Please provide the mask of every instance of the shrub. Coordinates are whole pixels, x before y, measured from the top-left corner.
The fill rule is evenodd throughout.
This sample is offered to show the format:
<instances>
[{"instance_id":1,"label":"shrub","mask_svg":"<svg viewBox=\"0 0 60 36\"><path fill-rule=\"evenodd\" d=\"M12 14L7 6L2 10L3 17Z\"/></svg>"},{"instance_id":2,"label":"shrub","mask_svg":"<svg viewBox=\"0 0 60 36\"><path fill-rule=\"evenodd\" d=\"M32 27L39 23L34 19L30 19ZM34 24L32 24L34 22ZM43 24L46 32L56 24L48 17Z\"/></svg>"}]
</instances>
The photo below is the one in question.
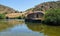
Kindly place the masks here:
<instances>
[{"instance_id":1,"label":"shrub","mask_svg":"<svg viewBox=\"0 0 60 36\"><path fill-rule=\"evenodd\" d=\"M46 11L44 18L45 18L44 22L47 23L58 24L60 24L60 9L50 9Z\"/></svg>"},{"instance_id":2,"label":"shrub","mask_svg":"<svg viewBox=\"0 0 60 36\"><path fill-rule=\"evenodd\" d=\"M14 18L16 19L21 19L21 16L17 17Z\"/></svg>"},{"instance_id":3,"label":"shrub","mask_svg":"<svg viewBox=\"0 0 60 36\"><path fill-rule=\"evenodd\" d=\"M4 19L5 18L5 14L0 14L0 19Z\"/></svg>"}]
</instances>

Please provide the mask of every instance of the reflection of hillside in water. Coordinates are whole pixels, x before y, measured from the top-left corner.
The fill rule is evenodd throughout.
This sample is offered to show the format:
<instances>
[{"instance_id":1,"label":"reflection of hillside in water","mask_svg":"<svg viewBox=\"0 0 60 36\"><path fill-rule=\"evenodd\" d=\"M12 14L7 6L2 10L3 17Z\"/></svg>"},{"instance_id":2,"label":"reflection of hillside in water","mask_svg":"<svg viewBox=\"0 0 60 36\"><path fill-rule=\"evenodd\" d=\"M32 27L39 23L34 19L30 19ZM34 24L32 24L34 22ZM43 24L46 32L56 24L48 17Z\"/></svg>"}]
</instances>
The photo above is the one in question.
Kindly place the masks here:
<instances>
[{"instance_id":1,"label":"reflection of hillside in water","mask_svg":"<svg viewBox=\"0 0 60 36\"><path fill-rule=\"evenodd\" d=\"M6 22L10 24L23 24L25 22L22 20L18 20L14 19L16 20L13 19L11 20L7 20Z\"/></svg>"},{"instance_id":2,"label":"reflection of hillside in water","mask_svg":"<svg viewBox=\"0 0 60 36\"><path fill-rule=\"evenodd\" d=\"M36 24L33 23L26 23L28 28L32 30L33 31L41 32L45 34L43 35L52 36L60 36L60 26L50 26L39 24L34 23Z\"/></svg>"},{"instance_id":3,"label":"reflection of hillside in water","mask_svg":"<svg viewBox=\"0 0 60 36\"><path fill-rule=\"evenodd\" d=\"M0 31L2 31L8 28L10 28L14 26L19 24L23 24L24 22L24 21L12 20L0 20Z\"/></svg>"},{"instance_id":4,"label":"reflection of hillside in water","mask_svg":"<svg viewBox=\"0 0 60 36\"><path fill-rule=\"evenodd\" d=\"M44 34L50 36L60 36L60 26L44 26Z\"/></svg>"}]
</instances>

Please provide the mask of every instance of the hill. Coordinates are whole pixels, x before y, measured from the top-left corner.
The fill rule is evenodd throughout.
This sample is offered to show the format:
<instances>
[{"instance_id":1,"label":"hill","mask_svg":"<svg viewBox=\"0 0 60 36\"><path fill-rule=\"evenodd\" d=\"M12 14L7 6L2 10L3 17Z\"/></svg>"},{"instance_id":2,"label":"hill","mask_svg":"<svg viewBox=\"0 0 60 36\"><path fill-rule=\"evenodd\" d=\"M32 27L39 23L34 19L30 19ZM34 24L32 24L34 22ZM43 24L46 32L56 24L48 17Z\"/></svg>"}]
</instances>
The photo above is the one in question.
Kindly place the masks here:
<instances>
[{"instance_id":1,"label":"hill","mask_svg":"<svg viewBox=\"0 0 60 36\"><path fill-rule=\"evenodd\" d=\"M44 11L45 13L46 10L59 8L60 10L60 1L50 1L52 2L47 2L41 3L32 8L30 8L25 11L21 13L18 13L19 11L14 10L14 9L7 6L1 5L0 6L0 15L2 13L3 14L7 14L5 15L12 18L13 17L17 17L17 14L20 16L24 15L22 16L25 16L30 13L36 11ZM12 16L12 14L13 14L13 15ZM20 15L20 14L21 14L21 15Z\"/></svg>"},{"instance_id":2,"label":"hill","mask_svg":"<svg viewBox=\"0 0 60 36\"><path fill-rule=\"evenodd\" d=\"M45 11L49 9L53 9L60 8L60 1L49 1L51 2L47 2L41 3L37 5L33 8L32 8L25 10L29 12L30 11Z\"/></svg>"},{"instance_id":3,"label":"hill","mask_svg":"<svg viewBox=\"0 0 60 36\"><path fill-rule=\"evenodd\" d=\"M22 12L20 12L16 10L14 10L14 9L7 6L1 5L0 3L0 14L5 14L5 16L9 18L13 18L22 16Z\"/></svg>"},{"instance_id":4,"label":"hill","mask_svg":"<svg viewBox=\"0 0 60 36\"><path fill-rule=\"evenodd\" d=\"M46 2L39 4L33 8L33 11L45 11L49 9L53 9L60 8L60 1L52 1L50 2Z\"/></svg>"},{"instance_id":5,"label":"hill","mask_svg":"<svg viewBox=\"0 0 60 36\"><path fill-rule=\"evenodd\" d=\"M20 12L15 10L14 9L7 6L1 5L0 3L0 14L6 13L4 14L13 13Z\"/></svg>"}]
</instances>

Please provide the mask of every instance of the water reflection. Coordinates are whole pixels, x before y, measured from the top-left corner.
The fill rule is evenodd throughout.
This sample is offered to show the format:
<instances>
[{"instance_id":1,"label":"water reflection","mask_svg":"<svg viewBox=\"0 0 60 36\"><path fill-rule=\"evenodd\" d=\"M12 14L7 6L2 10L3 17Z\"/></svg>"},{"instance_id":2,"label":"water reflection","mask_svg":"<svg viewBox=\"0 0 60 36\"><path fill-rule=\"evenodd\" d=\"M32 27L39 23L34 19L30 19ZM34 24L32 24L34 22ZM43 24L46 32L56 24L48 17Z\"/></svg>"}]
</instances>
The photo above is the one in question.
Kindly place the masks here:
<instances>
[{"instance_id":1,"label":"water reflection","mask_svg":"<svg viewBox=\"0 0 60 36\"><path fill-rule=\"evenodd\" d=\"M60 26L49 26L45 25L47 26L44 25L44 34L50 36L60 36Z\"/></svg>"},{"instance_id":2,"label":"water reflection","mask_svg":"<svg viewBox=\"0 0 60 36\"><path fill-rule=\"evenodd\" d=\"M43 33L35 32L31 30L27 26L24 22L21 21L21 22L19 21L20 23L19 24L15 22L15 20L14 20L14 23L13 22L10 22L11 20L10 21L3 21L3 23L6 22L7 24L6 24L8 27L5 27L10 29L7 29L5 30L5 29L3 29L4 31L2 31L0 32L0 36L44 36ZM10 28L9 25L12 25L13 24L13 27ZM1 25L3 28L4 26ZM8 24L10 24L8 25ZM2 22L1 22L2 23ZM10 23L9 22L10 22ZM22 22L22 23L21 23Z\"/></svg>"},{"instance_id":3,"label":"water reflection","mask_svg":"<svg viewBox=\"0 0 60 36\"><path fill-rule=\"evenodd\" d=\"M24 23L22 22L24 21L12 20L0 20L0 32L7 29L8 28L10 28L14 26L15 25Z\"/></svg>"},{"instance_id":4,"label":"water reflection","mask_svg":"<svg viewBox=\"0 0 60 36\"><path fill-rule=\"evenodd\" d=\"M41 32L43 29L43 28L40 23L24 23L27 24L28 28L32 30L33 31Z\"/></svg>"},{"instance_id":5,"label":"water reflection","mask_svg":"<svg viewBox=\"0 0 60 36\"><path fill-rule=\"evenodd\" d=\"M0 36L60 36L60 26L52 26L44 25L40 23L27 23L23 21L15 20L0 20Z\"/></svg>"},{"instance_id":6,"label":"water reflection","mask_svg":"<svg viewBox=\"0 0 60 36\"><path fill-rule=\"evenodd\" d=\"M36 23L26 23L29 29L33 30L31 31L36 31L42 33L44 33L45 36L60 36L60 26L52 26L44 25Z\"/></svg>"}]
</instances>

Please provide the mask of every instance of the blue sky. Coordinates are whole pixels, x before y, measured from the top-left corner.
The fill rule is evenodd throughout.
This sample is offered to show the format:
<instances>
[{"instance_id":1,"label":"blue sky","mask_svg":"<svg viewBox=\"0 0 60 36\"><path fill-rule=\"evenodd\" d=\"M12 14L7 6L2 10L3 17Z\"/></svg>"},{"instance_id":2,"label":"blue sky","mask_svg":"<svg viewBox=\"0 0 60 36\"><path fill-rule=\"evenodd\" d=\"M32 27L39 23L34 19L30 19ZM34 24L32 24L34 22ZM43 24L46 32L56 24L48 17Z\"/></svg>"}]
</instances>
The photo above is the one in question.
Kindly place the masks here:
<instances>
[{"instance_id":1,"label":"blue sky","mask_svg":"<svg viewBox=\"0 0 60 36\"><path fill-rule=\"evenodd\" d=\"M43 2L53 1L57 1L55 0L0 0L0 4L11 7L12 8L16 10L22 11L26 11L25 10L33 7Z\"/></svg>"}]
</instances>

